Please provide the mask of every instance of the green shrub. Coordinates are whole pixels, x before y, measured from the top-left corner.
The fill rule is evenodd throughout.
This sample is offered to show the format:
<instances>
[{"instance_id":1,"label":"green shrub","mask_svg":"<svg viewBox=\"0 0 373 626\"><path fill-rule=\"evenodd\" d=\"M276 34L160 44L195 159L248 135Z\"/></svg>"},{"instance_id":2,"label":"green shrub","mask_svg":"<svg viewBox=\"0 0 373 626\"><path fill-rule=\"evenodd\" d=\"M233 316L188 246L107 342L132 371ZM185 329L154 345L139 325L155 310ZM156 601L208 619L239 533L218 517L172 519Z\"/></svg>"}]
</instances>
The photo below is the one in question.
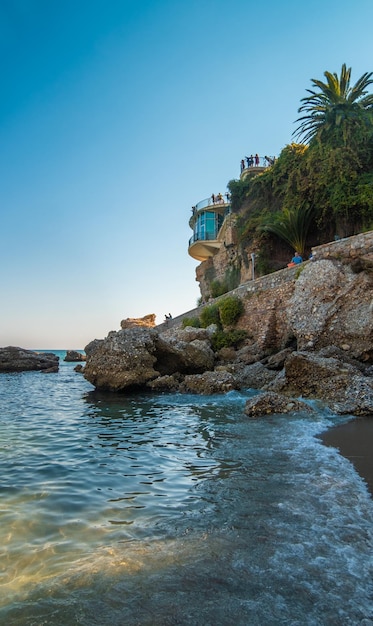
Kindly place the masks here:
<instances>
[{"instance_id":1,"label":"green shrub","mask_svg":"<svg viewBox=\"0 0 373 626\"><path fill-rule=\"evenodd\" d=\"M221 323L219 313L219 307L217 303L215 303L205 307L202 311L200 316L201 326L205 328L212 324L216 324L221 329Z\"/></svg>"},{"instance_id":2,"label":"green shrub","mask_svg":"<svg viewBox=\"0 0 373 626\"><path fill-rule=\"evenodd\" d=\"M228 288L225 282L221 282L218 280L214 280L210 285L210 292L212 297L214 298L218 297L222 295L228 291Z\"/></svg>"},{"instance_id":3,"label":"green shrub","mask_svg":"<svg viewBox=\"0 0 373 626\"><path fill-rule=\"evenodd\" d=\"M224 328L234 325L242 314L244 309L244 306L242 301L239 297L229 296L223 300L219 304L219 310L220 320Z\"/></svg>"},{"instance_id":4,"label":"green shrub","mask_svg":"<svg viewBox=\"0 0 373 626\"><path fill-rule=\"evenodd\" d=\"M182 319L182 328L191 327L198 328L201 326L200 321L198 317L186 317Z\"/></svg>"},{"instance_id":5,"label":"green shrub","mask_svg":"<svg viewBox=\"0 0 373 626\"><path fill-rule=\"evenodd\" d=\"M236 348L246 339L248 335L245 330L239 330L235 330L227 331L219 330L212 336L211 341L212 347L215 352L225 347L231 347Z\"/></svg>"}]
</instances>

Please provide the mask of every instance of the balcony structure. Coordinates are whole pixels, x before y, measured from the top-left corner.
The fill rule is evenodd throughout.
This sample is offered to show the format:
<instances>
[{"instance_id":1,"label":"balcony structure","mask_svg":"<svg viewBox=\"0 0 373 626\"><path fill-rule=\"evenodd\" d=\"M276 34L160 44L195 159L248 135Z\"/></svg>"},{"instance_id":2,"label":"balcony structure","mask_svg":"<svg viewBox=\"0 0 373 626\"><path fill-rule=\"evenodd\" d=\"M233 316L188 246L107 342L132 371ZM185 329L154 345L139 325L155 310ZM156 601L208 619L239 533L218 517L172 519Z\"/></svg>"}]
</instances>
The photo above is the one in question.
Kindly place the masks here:
<instances>
[{"instance_id":1,"label":"balcony structure","mask_svg":"<svg viewBox=\"0 0 373 626\"><path fill-rule=\"evenodd\" d=\"M275 162L275 157L258 157L258 161L256 164L255 159L252 164L247 162L247 159L241 161L241 167L240 180L244 180L244 179L253 177L263 172L271 165Z\"/></svg>"},{"instance_id":2,"label":"balcony structure","mask_svg":"<svg viewBox=\"0 0 373 626\"><path fill-rule=\"evenodd\" d=\"M227 222L226 218L230 215L231 207L228 194L226 194L226 200L220 193L197 203L192 209L192 215L189 221L189 224L193 231L193 235L189 241L188 252L190 256L199 261L204 261L216 254L222 245L225 228Z\"/></svg>"}]
</instances>

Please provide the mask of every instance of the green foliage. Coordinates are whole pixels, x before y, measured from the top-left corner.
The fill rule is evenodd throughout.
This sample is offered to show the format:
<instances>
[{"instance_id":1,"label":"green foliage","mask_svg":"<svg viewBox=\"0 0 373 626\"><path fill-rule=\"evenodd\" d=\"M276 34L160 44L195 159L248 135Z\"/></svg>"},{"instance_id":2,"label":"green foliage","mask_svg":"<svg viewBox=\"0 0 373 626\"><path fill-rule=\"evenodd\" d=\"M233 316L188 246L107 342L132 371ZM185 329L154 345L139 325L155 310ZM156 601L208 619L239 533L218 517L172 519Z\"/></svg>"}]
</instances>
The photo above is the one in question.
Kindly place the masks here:
<instances>
[{"instance_id":1,"label":"green foliage","mask_svg":"<svg viewBox=\"0 0 373 626\"><path fill-rule=\"evenodd\" d=\"M351 70L343 63L339 77L336 73L324 72L326 83L312 78L313 85L318 91L307 89L309 95L301 100L302 104L298 110L299 113L306 113L297 120L300 124L294 133L295 137L302 138L306 143L316 139L327 142L333 134L337 133L342 140L344 145L348 145L350 138L355 132L358 127L366 127L372 124L371 112L373 107L373 94L367 94L367 88L373 83L372 72L363 74L353 87L350 86Z\"/></svg>"},{"instance_id":2,"label":"green foliage","mask_svg":"<svg viewBox=\"0 0 373 626\"><path fill-rule=\"evenodd\" d=\"M214 280L210 285L210 291L212 298L216 298L224 294L225 293L227 293L228 289L226 283L218 280Z\"/></svg>"},{"instance_id":3,"label":"green foliage","mask_svg":"<svg viewBox=\"0 0 373 626\"><path fill-rule=\"evenodd\" d=\"M311 207L303 205L292 209L283 208L282 211L271 216L262 227L265 231L273 233L288 243L296 251L303 255L305 251L307 236L313 215Z\"/></svg>"},{"instance_id":4,"label":"green foliage","mask_svg":"<svg viewBox=\"0 0 373 626\"><path fill-rule=\"evenodd\" d=\"M186 317L182 319L182 328L190 327L199 328L201 325L200 321L198 317Z\"/></svg>"},{"instance_id":5,"label":"green foliage","mask_svg":"<svg viewBox=\"0 0 373 626\"><path fill-rule=\"evenodd\" d=\"M225 347L232 347L237 348L247 337L247 332L244 330L239 330L235 329L235 330L226 331L220 330L215 333L212 337L211 342L213 350L217 351Z\"/></svg>"},{"instance_id":6,"label":"green foliage","mask_svg":"<svg viewBox=\"0 0 373 626\"><path fill-rule=\"evenodd\" d=\"M242 314L244 310L244 306L242 301L240 298L232 296L228 296L218 304L220 320L223 326L226 327L233 326L237 321Z\"/></svg>"},{"instance_id":7,"label":"green foliage","mask_svg":"<svg viewBox=\"0 0 373 626\"><path fill-rule=\"evenodd\" d=\"M202 311L200 317L201 327L206 328L212 324L216 324L221 329L221 324L220 320L218 303L214 303L205 307Z\"/></svg>"},{"instance_id":8,"label":"green foliage","mask_svg":"<svg viewBox=\"0 0 373 626\"><path fill-rule=\"evenodd\" d=\"M240 279L240 272L239 268L235 267L228 267L225 273L224 279L221 281L217 280L213 280L210 285L210 289L211 295L214 298L218 297L234 289L239 285Z\"/></svg>"}]
</instances>

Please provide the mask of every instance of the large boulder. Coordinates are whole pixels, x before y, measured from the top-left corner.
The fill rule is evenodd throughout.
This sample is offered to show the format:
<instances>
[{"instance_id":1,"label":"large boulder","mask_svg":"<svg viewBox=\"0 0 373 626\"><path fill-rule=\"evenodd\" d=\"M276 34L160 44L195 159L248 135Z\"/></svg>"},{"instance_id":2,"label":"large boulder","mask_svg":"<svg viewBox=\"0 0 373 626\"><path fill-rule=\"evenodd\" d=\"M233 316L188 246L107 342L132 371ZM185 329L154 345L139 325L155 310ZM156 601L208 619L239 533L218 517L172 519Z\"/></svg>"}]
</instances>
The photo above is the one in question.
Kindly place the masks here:
<instances>
[{"instance_id":1,"label":"large boulder","mask_svg":"<svg viewBox=\"0 0 373 626\"><path fill-rule=\"evenodd\" d=\"M80 352L72 350L68 350L66 353L64 360L66 362L81 362L86 360L86 356L84 355Z\"/></svg>"},{"instance_id":2,"label":"large boulder","mask_svg":"<svg viewBox=\"0 0 373 626\"><path fill-rule=\"evenodd\" d=\"M156 314L149 314L139 318L127 318L121 321L120 326L121 324L121 329L126 329L135 327L139 326L149 328L153 328L155 325Z\"/></svg>"},{"instance_id":3,"label":"large boulder","mask_svg":"<svg viewBox=\"0 0 373 626\"><path fill-rule=\"evenodd\" d=\"M306 404L298 400L273 392L266 391L246 401L244 412L247 415L254 418L275 413L286 414L294 412L310 412L313 410Z\"/></svg>"},{"instance_id":4,"label":"large boulder","mask_svg":"<svg viewBox=\"0 0 373 626\"><path fill-rule=\"evenodd\" d=\"M373 278L372 273L366 272L355 273L350 266L337 261L322 259L306 266L295 283L294 291L287 310L288 321L297 340L297 350L312 349L318 350L333 343L337 347L346 349L351 356L362 361L373 361Z\"/></svg>"},{"instance_id":5,"label":"large boulder","mask_svg":"<svg viewBox=\"0 0 373 626\"><path fill-rule=\"evenodd\" d=\"M149 382L161 376L170 376L176 373L185 374L201 373L214 368L215 356L207 340L195 339L189 342L175 339L171 341L160 335L157 330L139 326L134 327L111 332L106 339L93 341L85 347L87 358L84 374L85 378L97 388L117 391L129 388L146 386Z\"/></svg>"},{"instance_id":6,"label":"large boulder","mask_svg":"<svg viewBox=\"0 0 373 626\"><path fill-rule=\"evenodd\" d=\"M155 330L139 326L123 330L110 332L105 339L93 341L84 348L87 357L83 376L98 389L117 391L132 387L145 385L148 381L157 377L159 373L154 367L156 361L155 348L157 334Z\"/></svg>"},{"instance_id":7,"label":"large boulder","mask_svg":"<svg viewBox=\"0 0 373 626\"><path fill-rule=\"evenodd\" d=\"M59 357L52 353L40 353L33 351L23 349L19 347L7 346L9 347L0 348L0 372L40 371L47 372L57 372L59 368Z\"/></svg>"},{"instance_id":8,"label":"large boulder","mask_svg":"<svg viewBox=\"0 0 373 626\"><path fill-rule=\"evenodd\" d=\"M306 352L294 352L285 360L284 375L278 377L271 383L265 386L267 390L276 391L281 391L287 394L319 399L325 402L336 412L342 414L369 415L373 413L373 380L371 376L364 375L358 367L333 357L325 357L318 354Z\"/></svg>"},{"instance_id":9,"label":"large boulder","mask_svg":"<svg viewBox=\"0 0 373 626\"><path fill-rule=\"evenodd\" d=\"M232 373L222 370L218 371L210 371L197 375L186 375L179 388L182 393L193 393L207 395L218 393L225 393L238 388L236 381Z\"/></svg>"}]
</instances>

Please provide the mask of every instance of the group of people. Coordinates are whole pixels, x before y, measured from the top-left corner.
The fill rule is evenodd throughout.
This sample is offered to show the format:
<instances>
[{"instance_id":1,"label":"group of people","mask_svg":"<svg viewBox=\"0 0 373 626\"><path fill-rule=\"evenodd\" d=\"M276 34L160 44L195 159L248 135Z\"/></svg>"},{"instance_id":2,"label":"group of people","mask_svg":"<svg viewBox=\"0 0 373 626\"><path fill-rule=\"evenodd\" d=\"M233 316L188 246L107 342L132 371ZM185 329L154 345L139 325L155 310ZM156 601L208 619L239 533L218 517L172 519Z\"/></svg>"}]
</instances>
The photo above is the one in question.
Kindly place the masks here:
<instances>
[{"instance_id":1,"label":"group of people","mask_svg":"<svg viewBox=\"0 0 373 626\"><path fill-rule=\"evenodd\" d=\"M224 203L224 199L222 194L220 193L216 195L212 193L211 198L212 204L219 204ZM228 203L230 199L230 194L227 192L224 194L226 198L226 200Z\"/></svg>"},{"instance_id":2,"label":"group of people","mask_svg":"<svg viewBox=\"0 0 373 626\"><path fill-rule=\"evenodd\" d=\"M244 169L249 168L256 166L256 167L260 165L260 158L258 154L256 153L255 155L247 156L243 159L241 161L241 173L242 173ZM275 161L275 157L271 157L265 156L263 159L263 165L266 167L270 165L273 165ZM245 163L246 160L246 165Z\"/></svg>"},{"instance_id":3,"label":"group of people","mask_svg":"<svg viewBox=\"0 0 373 626\"><path fill-rule=\"evenodd\" d=\"M249 168L255 166L259 166L260 160L259 154L255 154L255 156L251 155L250 157L244 157L246 158L241 160L241 173L246 167ZM247 165L245 165L245 160L246 160Z\"/></svg>"}]
</instances>

